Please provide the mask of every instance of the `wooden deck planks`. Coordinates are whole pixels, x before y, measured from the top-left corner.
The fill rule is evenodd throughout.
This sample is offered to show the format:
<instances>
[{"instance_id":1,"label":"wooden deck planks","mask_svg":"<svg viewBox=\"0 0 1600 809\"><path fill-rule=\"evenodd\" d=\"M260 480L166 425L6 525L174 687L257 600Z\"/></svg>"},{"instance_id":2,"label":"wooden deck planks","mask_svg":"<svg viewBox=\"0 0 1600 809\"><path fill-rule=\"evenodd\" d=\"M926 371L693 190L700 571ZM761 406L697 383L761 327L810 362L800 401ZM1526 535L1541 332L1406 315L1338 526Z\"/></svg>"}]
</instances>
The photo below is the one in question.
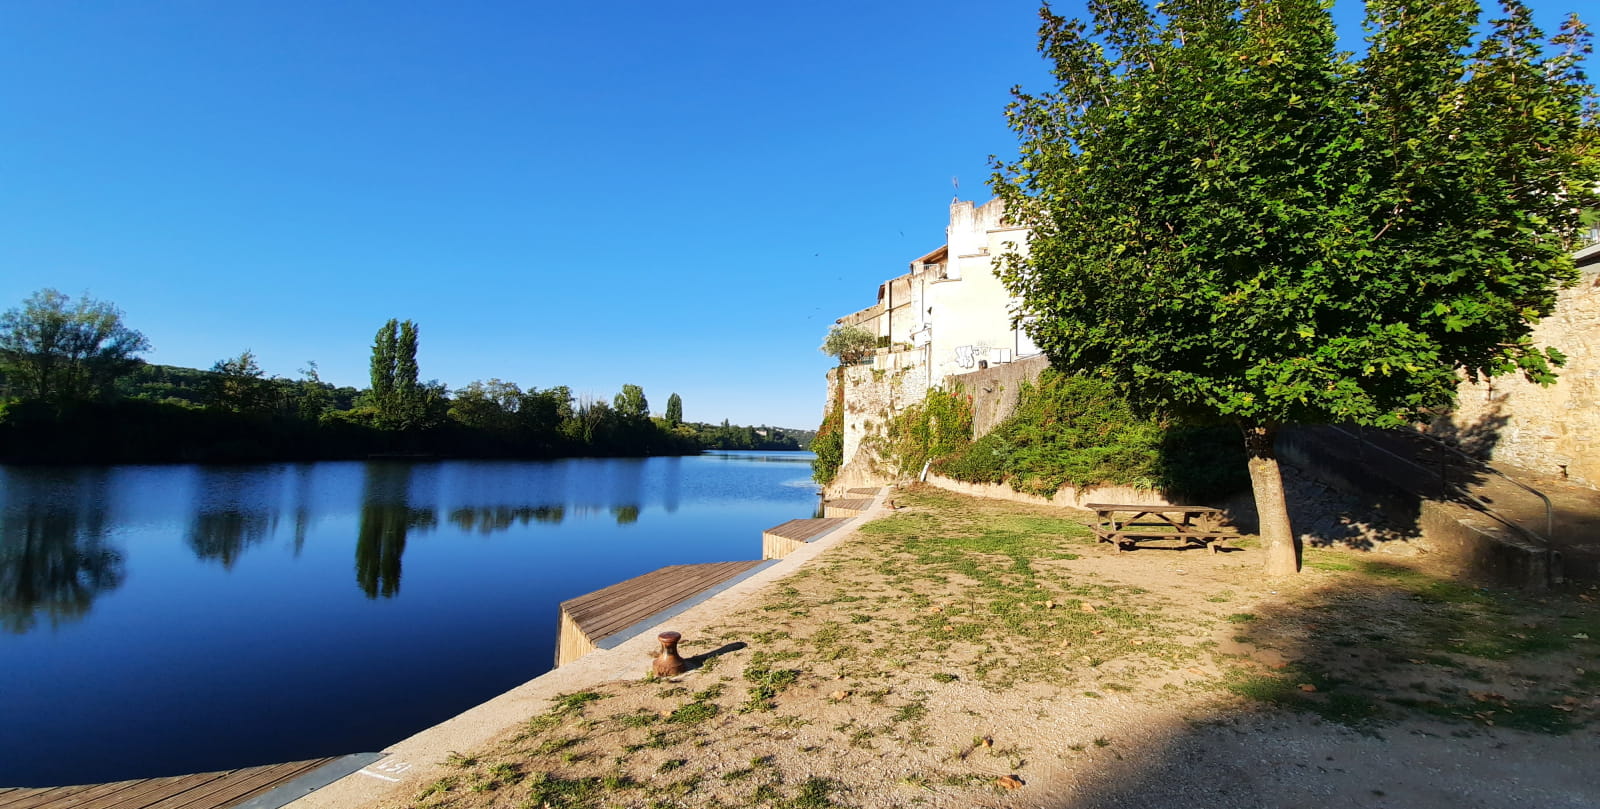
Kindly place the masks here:
<instances>
[{"instance_id":1,"label":"wooden deck planks","mask_svg":"<svg viewBox=\"0 0 1600 809\"><path fill-rule=\"evenodd\" d=\"M669 566L564 602L560 606L561 615L557 665L565 664L591 651L603 640L749 571L763 562L759 560Z\"/></svg>"},{"instance_id":2,"label":"wooden deck planks","mask_svg":"<svg viewBox=\"0 0 1600 809\"><path fill-rule=\"evenodd\" d=\"M873 503L873 498L853 498L824 501L824 517L853 517L869 509Z\"/></svg>"},{"instance_id":3,"label":"wooden deck planks","mask_svg":"<svg viewBox=\"0 0 1600 809\"><path fill-rule=\"evenodd\" d=\"M813 518L790 520L763 532L774 536L802 541L808 541L827 533L848 522L850 518Z\"/></svg>"},{"instance_id":4,"label":"wooden deck planks","mask_svg":"<svg viewBox=\"0 0 1600 809\"><path fill-rule=\"evenodd\" d=\"M851 518L845 517L794 519L768 529L762 534L763 558L768 559L783 558L793 551L849 522Z\"/></svg>"},{"instance_id":5,"label":"wooden deck planks","mask_svg":"<svg viewBox=\"0 0 1600 809\"><path fill-rule=\"evenodd\" d=\"M847 494L867 496L875 496L882 490L878 487L856 487L845 490Z\"/></svg>"},{"instance_id":6,"label":"wooden deck planks","mask_svg":"<svg viewBox=\"0 0 1600 809\"><path fill-rule=\"evenodd\" d=\"M217 772L86 785L44 788L21 788L0 790L0 809L222 809L239 804L280 784L334 761L336 757L325 758Z\"/></svg>"},{"instance_id":7,"label":"wooden deck planks","mask_svg":"<svg viewBox=\"0 0 1600 809\"><path fill-rule=\"evenodd\" d=\"M210 809L235 805L332 760L326 759L317 761L290 762L233 773L226 777L204 784L183 794L174 796L151 805L146 809Z\"/></svg>"}]
</instances>

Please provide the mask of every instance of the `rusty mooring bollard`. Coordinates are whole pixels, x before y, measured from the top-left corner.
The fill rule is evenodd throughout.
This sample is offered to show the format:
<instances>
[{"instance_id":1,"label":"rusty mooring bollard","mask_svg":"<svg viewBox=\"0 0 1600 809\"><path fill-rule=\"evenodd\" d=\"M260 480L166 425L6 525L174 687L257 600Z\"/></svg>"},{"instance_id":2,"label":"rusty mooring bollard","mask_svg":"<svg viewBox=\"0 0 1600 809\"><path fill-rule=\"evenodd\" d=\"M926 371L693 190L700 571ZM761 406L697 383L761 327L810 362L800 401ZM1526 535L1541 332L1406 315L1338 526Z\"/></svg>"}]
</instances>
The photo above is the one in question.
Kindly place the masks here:
<instances>
[{"instance_id":1,"label":"rusty mooring bollard","mask_svg":"<svg viewBox=\"0 0 1600 809\"><path fill-rule=\"evenodd\" d=\"M653 674L658 677L670 677L684 673L687 669L687 664L677 652L677 645L682 636L678 632L669 631L658 634L658 640L662 646L661 654L655 658L652 666Z\"/></svg>"}]
</instances>

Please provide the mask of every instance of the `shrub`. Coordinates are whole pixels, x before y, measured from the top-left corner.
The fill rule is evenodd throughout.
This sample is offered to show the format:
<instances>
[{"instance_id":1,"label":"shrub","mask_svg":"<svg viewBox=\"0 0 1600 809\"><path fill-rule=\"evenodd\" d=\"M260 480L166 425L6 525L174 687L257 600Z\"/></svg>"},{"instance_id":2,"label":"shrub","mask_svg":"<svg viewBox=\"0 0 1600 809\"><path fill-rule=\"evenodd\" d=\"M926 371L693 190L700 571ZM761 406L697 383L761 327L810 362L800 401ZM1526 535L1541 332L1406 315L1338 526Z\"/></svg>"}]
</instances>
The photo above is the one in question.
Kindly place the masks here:
<instances>
[{"instance_id":1,"label":"shrub","mask_svg":"<svg viewBox=\"0 0 1600 809\"><path fill-rule=\"evenodd\" d=\"M1014 490L1049 496L1062 486L1124 485L1145 488L1160 488L1186 497L1219 498L1247 485L1244 462L1236 432L1225 428L1203 428L1138 417L1107 383L1046 369L1035 384L1023 384L1014 413L987 435L942 457L935 465L940 474L972 482L996 483L1009 482Z\"/></svg>"},{"instance_id":2,"label":"shrub","mask_svg":"<svg viewBox=\"0 0 1600 809\"><path fill-rule=\"evenodd\" d=\"M844 381L841 377L835 396L823 421L811 443L811 450L816 456L812 463L813 478L816 482L825 486L833 481L843 461Z\"/></svg>"}]
</instances>

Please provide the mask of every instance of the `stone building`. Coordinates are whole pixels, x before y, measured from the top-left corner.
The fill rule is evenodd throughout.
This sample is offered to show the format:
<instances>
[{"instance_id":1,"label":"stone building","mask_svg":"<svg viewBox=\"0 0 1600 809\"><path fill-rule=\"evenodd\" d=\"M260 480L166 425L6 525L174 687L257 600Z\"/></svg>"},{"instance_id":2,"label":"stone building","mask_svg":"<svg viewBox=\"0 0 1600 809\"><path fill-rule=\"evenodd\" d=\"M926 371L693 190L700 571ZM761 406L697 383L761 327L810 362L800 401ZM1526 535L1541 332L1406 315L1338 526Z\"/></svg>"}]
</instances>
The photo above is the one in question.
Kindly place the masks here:
<instances>
[{"instance_id":1,"label":"stone building","mask_svg":"<svg viewBox=\"0 0 1600 809\"><path fill-rule=\"evenodd\" d=\"M995 273L1004 253L1025 251L1027 230L1006 223L1002 201L995 200L981 206L959 200L952 202L946 243L911 261L908 272L879 284L876 303L838 319L835 324L861 327L879 338L879 347L868 363L837 369L829 373L829 402L844 388L844 463L837 485L855 485L882 479L869 439L881 433L888 420L905 407L922 401L927 391L958 375L1040 354L1026 334L1011 321L1016 302Z\"/></svg>"}]
</instances>

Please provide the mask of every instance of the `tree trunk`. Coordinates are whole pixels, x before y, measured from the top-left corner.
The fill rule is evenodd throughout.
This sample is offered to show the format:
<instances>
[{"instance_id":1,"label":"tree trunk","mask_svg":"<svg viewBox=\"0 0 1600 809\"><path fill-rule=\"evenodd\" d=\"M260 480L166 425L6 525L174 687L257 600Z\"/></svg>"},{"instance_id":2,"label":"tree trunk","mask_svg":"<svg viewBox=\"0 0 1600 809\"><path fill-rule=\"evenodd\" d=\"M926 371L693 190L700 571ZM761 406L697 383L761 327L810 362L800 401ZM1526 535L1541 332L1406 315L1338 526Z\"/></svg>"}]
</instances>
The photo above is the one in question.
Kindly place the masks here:
<instances>
[{"instance_id":1,"label":"tree trunk","mask_svg":"<svg viewBox=\"0 0 1600 809\"><path fill-rule=\"evenodd\" d=\"M1244 435L1248 466L1259 523L1259 532L1265 551L1265 571L1270 577L1294 574L1300 571L1300 546L1290 522L1275 445L1277 425L1244 422L1240 425Z\"/></svg>"}]
</instances>

